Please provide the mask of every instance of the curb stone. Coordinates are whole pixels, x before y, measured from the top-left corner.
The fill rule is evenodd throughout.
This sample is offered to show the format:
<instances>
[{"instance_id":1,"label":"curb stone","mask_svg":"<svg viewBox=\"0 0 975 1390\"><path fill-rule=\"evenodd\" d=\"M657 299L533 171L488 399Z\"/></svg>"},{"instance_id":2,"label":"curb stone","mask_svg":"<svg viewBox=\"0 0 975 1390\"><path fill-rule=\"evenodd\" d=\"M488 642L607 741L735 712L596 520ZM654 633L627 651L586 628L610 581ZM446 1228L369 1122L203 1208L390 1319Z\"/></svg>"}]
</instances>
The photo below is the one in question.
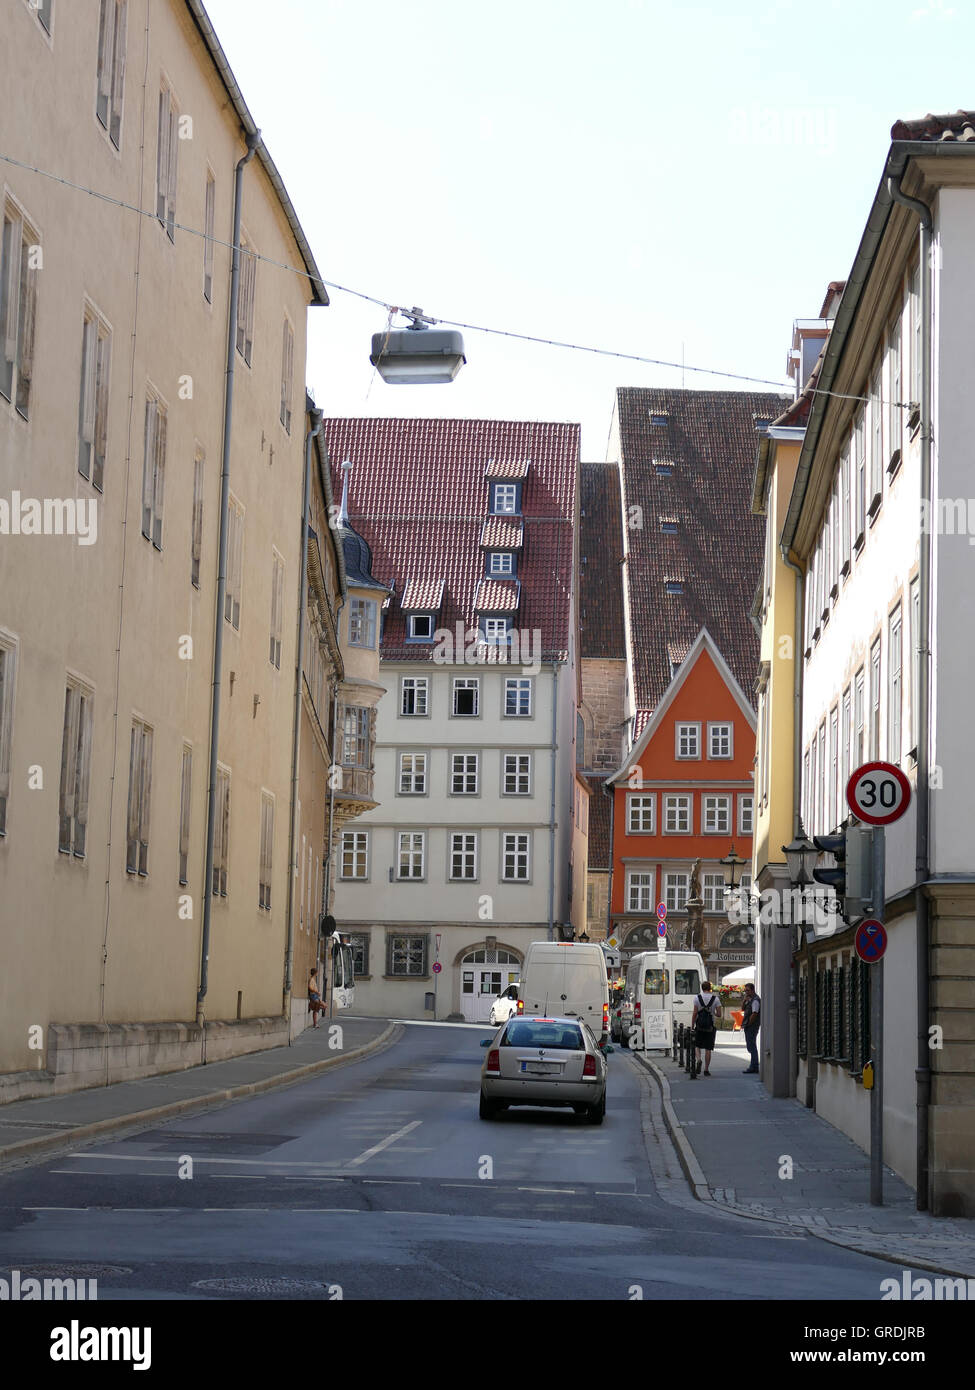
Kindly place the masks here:
<instances>
[{"instance_id":1,"label":"curb stone","mask_svg":"<svg viewBox=\"0 0 975 1390\"><path fill-rule=\"evenodd\" d=\"M356 1049L253 1081L141 1110L96 1121L0 1147L0 1171L5 1171L20 1161L28 1163L34 1158L57 1152L105 1134L128 1129L138 1130L151 1124L205 1110L216 1104L246 1098L308 1079L333 1067L362 1059L397 1042L404 1031L400 1025L390 1024L378 1037Z\"/></svg>"},{"instance_id":2,"label":"curb stone","mask_svg":"<svg viewBox=\"0 0 975 1390\"><path fill-rule=\"evenodd\" d=\"M903 1235L884 1236L855 1227L835 1228L793 1219L786 1215L761 1214L725 1197L719 1198L709 1185L670 1099L671 1090L668 1078L653 1061L635 1052L631 1056L653 1077L660 1092L665 1124L676 1149L690 1189L696 1199L718 1211L725 1211L749 1220L800 1230L810 1236L847 1249L903 1267L968 1279L975 1277L975 1229L972 1238L972 1252L967 1259L944 1257L937 1264L930 1254L917 1252L902 1244L894 1247L893 1242L905 1240Z\"/></svg>"}]
</instances>

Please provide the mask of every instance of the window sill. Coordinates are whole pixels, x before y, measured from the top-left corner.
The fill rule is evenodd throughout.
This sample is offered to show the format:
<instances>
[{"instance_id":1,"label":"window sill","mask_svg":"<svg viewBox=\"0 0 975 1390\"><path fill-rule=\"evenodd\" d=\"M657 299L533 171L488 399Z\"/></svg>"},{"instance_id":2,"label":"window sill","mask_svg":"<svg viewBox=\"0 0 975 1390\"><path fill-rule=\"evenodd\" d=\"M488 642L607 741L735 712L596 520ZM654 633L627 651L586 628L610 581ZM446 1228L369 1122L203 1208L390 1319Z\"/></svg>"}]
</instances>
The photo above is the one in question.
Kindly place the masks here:
<instances>
[{"instance_id":1,"label":"window sill","mask_svg":"<svg viewBox=\"0 0 975 1390\"><path fill-rule=\"evenodd\" d=\"M900 449L896 449L893 453L887 466L887 473L888 477L893 477L900 467L902 459L902 453Z\"/></svg>"},{"instance_id":2,"label":"window sill","mask_svg":"<svg viewBox=\"0 0 975 1390\"><path fill-rule=\"evenodd\" d=\"M908 428L911 440L915 438L920 428L920 411L919 407L913 407L908 420Z\"/></svg>"},{"instance_id":3,"label":"window sill","mask_svg":"<svg viewBox=\"0 0 975 1390\"><path fill-rule=\"evenodd\" d=\"M382 978L387 981L409 982L424 981L428 981L433 978L430 974L420 975L405 975L399 974L393 975L385 974ZM364 979L365 977L356 977Z\"/></svg>"},{"instance_id":4,"label":"window sill","mask_svg":"<svg viewBox=\"0 0 975 1390\"><path fill-rule=\"evenodd\" d=\"M878 490L874 494L867 508L867 514L872 523L875 519L880 509L882 501L882 491Z\"/></svg>"},{"instance_id":5,"label":"window sill","mask_svg":"<svg viewBox=\"0 0 975 1390\"><path fill-rule=\"evenodd\" d=\"M865 541L865 530L861 530L853 541L853 550L858 557L863 548Z\"/></svg>"}]
</instances>

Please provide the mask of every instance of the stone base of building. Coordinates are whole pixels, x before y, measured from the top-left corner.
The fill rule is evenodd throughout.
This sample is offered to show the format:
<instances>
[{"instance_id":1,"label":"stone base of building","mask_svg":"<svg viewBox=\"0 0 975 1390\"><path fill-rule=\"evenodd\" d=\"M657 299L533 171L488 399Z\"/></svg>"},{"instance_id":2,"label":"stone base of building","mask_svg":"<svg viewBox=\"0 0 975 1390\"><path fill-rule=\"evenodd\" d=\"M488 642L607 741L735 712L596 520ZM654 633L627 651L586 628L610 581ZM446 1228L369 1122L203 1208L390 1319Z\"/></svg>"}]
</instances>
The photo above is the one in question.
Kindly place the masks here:
<instances>
[{"instance_id":1,"label":"stone base of building","mask_svg":"<svg viewBox=\"0 0 975 1390\"><path fill-rule=\"evenodd\" d=\"M284 1017L260 1017L242 1020L207 1022L205 1029L194 1023L177 1022L98 1024L53 1024L48 1027L48 1046L44 1069L0 1075L0 1105L187 1069L202 1064L288 1044L288 1023Z\"/></svg>"}]
</instances>

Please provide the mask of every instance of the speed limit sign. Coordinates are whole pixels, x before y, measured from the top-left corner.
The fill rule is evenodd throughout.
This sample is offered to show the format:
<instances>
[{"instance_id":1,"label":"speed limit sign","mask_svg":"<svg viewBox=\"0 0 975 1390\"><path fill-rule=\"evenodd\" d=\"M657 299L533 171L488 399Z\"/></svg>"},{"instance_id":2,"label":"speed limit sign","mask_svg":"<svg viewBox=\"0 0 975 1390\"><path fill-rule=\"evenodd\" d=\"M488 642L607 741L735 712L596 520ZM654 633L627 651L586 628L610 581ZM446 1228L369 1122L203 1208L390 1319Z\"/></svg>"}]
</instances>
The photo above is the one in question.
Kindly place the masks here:
<instances>
[{"instance_id":1,"label":"speed limit sign","mask_svg":"<svg viewBox=\"0 0 975 1390\"><path fill-rule=\"evenodd\" d=\"M849 808L857 818L871 825L883 826L898 820L907 810L911 794L910 782L900 768L888 762L878 761L864 764L853 772L847 784L846 798Z\"/></svg>"}]
</instances>

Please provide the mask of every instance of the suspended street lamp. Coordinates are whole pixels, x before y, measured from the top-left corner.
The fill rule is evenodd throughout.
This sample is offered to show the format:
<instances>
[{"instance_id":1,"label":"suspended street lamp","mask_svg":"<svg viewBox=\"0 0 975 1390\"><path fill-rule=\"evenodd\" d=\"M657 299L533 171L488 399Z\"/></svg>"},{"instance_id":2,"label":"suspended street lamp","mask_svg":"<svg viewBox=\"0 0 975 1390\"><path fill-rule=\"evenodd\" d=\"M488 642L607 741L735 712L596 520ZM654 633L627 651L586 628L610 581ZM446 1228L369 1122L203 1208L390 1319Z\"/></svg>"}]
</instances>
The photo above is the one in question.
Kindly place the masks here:
<instances>
[{"instance_id":1,"label":"suspended street lamp","mask_svg":"<svg viewBox=\"0 0 975 1390\"><path fill-rule=\"evenodd\" d=\"M433 329L429 326L437 322L415 307L409 311L398 309L394 311L411 320L407 327L387 330L372 335L371 362L387 384L440 384L452 381L466 360L462 335L458 330Z\"/></svg>"}]
</instances>

